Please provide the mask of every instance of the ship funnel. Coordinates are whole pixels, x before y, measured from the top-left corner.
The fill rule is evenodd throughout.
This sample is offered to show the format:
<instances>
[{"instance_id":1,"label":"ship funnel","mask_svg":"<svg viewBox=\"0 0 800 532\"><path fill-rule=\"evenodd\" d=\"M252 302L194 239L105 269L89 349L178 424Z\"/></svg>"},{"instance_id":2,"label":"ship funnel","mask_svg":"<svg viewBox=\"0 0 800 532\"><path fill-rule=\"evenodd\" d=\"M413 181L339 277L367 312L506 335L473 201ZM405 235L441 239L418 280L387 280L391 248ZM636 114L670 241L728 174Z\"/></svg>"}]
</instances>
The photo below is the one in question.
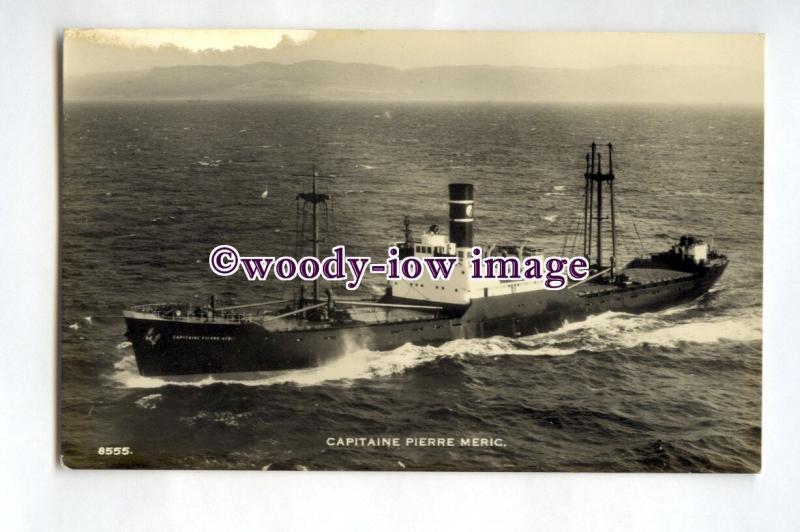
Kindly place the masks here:
<instances>
[{"instance_id":1,"label":"ship funnel","mask_svg":"<svg viewBox=\"0 0 800 532\"><path fill-rule=\"evenodd\" d=\"M449 185L449 213L450 221L449 232L450 241L456 244L457 248L472 247L473 243L473 211L474 207L473 194L473 185L464 183L455 183Z\"/></svg>"}]
</instances>

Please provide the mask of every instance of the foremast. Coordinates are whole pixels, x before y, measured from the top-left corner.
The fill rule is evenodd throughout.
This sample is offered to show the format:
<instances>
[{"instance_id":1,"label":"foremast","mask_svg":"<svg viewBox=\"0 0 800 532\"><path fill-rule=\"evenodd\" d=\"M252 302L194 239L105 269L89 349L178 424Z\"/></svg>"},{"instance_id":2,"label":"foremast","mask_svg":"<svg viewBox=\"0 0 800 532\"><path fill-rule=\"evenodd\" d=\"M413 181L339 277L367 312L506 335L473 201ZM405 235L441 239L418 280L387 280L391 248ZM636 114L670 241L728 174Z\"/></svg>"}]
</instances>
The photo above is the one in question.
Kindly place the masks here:
<instances>
[{"instance_id":1,"label":"foremast","mask_svg":"<svg viewBox=\"0 0 800 532\"><path fill-rule=\"evenodd\" d=\"M312 217L312 233L310 241L313 248L313 255L318 259L320 258L319 247L320 242L319 227L319 211L320 205L324 205L327 213L327 203L332 197L328 194L318 193L317 180L319 176L315 164L312 164L312 172L309 174L291 174L295 177L312 177L312 188L311 192L297 193L297 201L303 201L304 210L308 205L311 205ZM318 276L313 282L314 301L319 303L320 299L320 282Z\"/></svg>"}]
</instances>

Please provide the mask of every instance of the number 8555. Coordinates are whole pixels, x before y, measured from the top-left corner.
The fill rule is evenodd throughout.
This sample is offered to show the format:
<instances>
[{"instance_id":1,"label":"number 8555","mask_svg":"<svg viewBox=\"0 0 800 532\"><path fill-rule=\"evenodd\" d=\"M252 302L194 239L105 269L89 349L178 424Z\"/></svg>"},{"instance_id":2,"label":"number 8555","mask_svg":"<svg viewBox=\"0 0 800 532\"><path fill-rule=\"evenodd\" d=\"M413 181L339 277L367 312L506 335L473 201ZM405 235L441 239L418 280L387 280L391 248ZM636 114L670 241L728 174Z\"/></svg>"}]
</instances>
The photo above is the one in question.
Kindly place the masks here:
<instances>
[{"instance_id":1,"label":"number 8555","mask_svg":"<svg viewBox=\"0 0 800 532\"><path fill-rule=\"evenodd\" d=\"M113 447L109 446L110 447L99 447L97 451L97 455L128 455L132 454L131 448L127 446L121 447L117 446Z\"/></svg>"}]
</instances>

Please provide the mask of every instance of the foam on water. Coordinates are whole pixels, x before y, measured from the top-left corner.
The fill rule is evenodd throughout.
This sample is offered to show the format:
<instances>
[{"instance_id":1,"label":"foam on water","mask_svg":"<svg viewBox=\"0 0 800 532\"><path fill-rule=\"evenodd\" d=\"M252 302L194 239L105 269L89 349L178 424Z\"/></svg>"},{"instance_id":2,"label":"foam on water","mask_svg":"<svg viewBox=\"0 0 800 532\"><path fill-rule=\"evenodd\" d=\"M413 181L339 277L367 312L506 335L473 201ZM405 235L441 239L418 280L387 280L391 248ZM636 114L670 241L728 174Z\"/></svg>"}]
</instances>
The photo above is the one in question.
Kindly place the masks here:
<instances>
[{"instance_id":1,"label":"foam on water","mask_svg":"<svg viewBox=\"0 0 800 532\"><path fill-rule=\"evenodd\" d=\"M518 343L530 343L532 354L562 354L560 349L551 353L547 350L554 345L570 345L575 350L607 350L617 348L629 348L645 345L664 347L674 347L683 342L703 344L714 343L723 340L741 342L749 342L761 339L761 316L751 314L704 318L681 316L689 307L681 307L660 312L638 315L615 312L608 312L591 317L581 322L569 323L554 332L518 339Z\"/></svg>"},{"instance_id":2,"label":"foam on water","mask_svg":"<svg viewBox=\"0 0 800 532\"><path fill-rule=\"evenodd\" d=\"M688 322L658 329L641 334L634 345L645 343L672 348L682 342L689 342L707 344L721 341L748 342L758 341L762 339L761 318L749 316L748 317L734 318L709 322Z\"/></svg>"},{"instance_id":3,"label":"foam on water","mask_svg":"<svg viewBox=\"0 0 800 532\"><path fill-rule=\"evenodd\" d=\"M136 406L140 408L148 410L152 410L156 409L158 404L163 400L163 396L159 392L154 394L146 395L135 401Z\"/></svg>"}]
</instances>

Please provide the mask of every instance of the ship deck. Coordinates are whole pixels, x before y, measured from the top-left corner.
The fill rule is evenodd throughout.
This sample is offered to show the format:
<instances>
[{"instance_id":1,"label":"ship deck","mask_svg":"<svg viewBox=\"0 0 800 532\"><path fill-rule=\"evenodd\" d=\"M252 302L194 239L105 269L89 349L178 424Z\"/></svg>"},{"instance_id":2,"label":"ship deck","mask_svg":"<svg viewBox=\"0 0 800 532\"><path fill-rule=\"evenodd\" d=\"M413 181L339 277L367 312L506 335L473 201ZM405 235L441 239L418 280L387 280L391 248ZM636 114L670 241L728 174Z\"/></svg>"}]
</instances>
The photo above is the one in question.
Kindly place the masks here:
<instances>
[{"instance_id":1,"label":"ship deck","mask_svg":"<svg viewBox=\"0 0 800 532\"><path fill-rule=\"evenodd\" d=\"M237 325L253 323L273 332L282 331L328 329L336 327L351 327L369 325L426 321L433 319L443 319L447 316L440 315L441 307L413 308L406 308L402 305L380 304L366 300L358 302L366 306L348 307L349 319L336 325L327 320L307 319L299 315L299 311L289 313L295 315L291 318L285 314L276 316L275 311L239 312L218 310L214 314L208 309L199 309L186 305L163 303L136 306L124 310L123 314L126 318L158 321L165 321L206 325ZM321 305L317 304L310 307L309 311ZM376 303L373 308L369 303Z\"/></svg>"},{"instance_id":2,"label":"ship deck","mask_svg":"<svg viewBox=\"0 0 800 532\"><path fill-rule=\"evenodd\" d=\"M630 288L643 285L654 285L666 283L680 279L692 277L693 273L673 270L653 268L628 268L623 272L633 284ZM590 281L577 288L578 295L592 295L621 289L618 285Z\"/></svg>"}]
</instances>

